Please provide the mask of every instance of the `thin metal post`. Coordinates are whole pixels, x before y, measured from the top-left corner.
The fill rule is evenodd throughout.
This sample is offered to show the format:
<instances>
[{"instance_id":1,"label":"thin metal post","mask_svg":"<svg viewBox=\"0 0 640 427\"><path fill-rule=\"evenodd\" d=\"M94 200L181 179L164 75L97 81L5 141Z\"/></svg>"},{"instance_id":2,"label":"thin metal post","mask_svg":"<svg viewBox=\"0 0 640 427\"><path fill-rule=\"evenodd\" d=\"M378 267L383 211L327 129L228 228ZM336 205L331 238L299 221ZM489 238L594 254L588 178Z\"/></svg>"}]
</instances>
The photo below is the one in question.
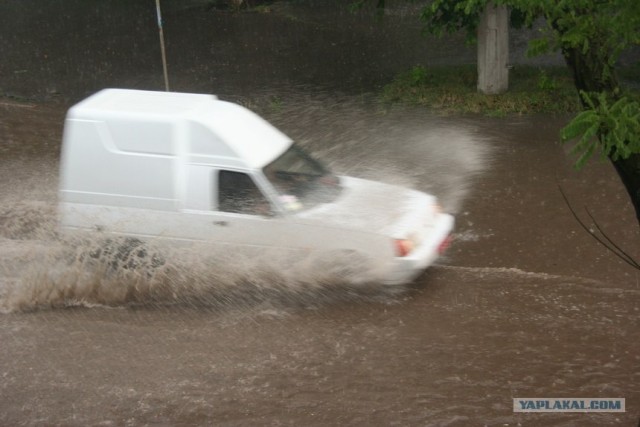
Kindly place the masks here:
<instances>
[{"instance_id":1,"label":"thin metal post","mask_svg":"<svg viewBox=\"0 0 640 427\"><path fill-rule=\"evenodd\" d=\"M165 85L165 89L167 92L170 91L169 85L167 65L164 39L161 12L160 4L160 0L156 0L157 20L159 32L160 41L162 58L164 78Z\"/></svg>"}]
</instances>

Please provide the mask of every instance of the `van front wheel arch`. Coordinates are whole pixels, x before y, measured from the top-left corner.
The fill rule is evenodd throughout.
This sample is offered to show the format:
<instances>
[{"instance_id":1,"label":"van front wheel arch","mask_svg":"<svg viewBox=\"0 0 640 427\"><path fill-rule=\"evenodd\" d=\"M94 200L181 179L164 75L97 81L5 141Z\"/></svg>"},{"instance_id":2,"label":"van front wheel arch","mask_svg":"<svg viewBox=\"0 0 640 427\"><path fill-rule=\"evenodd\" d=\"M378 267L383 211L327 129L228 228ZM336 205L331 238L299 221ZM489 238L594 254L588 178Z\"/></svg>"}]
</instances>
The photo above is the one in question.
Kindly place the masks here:
<instances>
[{"instance_id":1,"label":"van front wheel arch","mask_svg":"<svg viewBox=\"0 0 640 427\"><path fill-rule=\"evenodd\" d=\"M353 249L341 249L323 252L318 258L314 266L321 275L326 276L334 280L349 282L358 282L372 274L374 263L370 257L363 253Z\"/></svg>"}]
</instances>

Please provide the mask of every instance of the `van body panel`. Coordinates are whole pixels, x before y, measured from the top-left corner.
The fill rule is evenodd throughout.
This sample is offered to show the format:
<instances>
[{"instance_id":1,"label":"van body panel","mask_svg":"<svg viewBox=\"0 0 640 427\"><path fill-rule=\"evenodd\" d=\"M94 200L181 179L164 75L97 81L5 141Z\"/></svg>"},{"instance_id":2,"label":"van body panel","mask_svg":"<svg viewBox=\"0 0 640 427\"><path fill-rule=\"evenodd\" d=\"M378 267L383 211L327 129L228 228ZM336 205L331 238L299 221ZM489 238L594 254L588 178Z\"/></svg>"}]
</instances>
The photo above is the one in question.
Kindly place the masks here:
<instances>
[{"instance_id":1,"label":"van body panel","mask_svg":"<svg viewBox=\"0 0 640 427\"><path fill-rule=\"evenodd\" d=\"M64 203L61 207L66 213L64 221L61 225L67 228L79 230L95 230L141 238L165 240L183 240L197 242L208 242L214 246L227 245L242 247L258 247L289 250L293 252L340 251L348 251L365 255L379 266L386 265L393 256L392 247L387 238L377 233L357 231L318 224L299 223L286 216L264 217L213 211L186 210L173 212L163 211L153 211L137 208Z\"/></svg>"}]
</instances>

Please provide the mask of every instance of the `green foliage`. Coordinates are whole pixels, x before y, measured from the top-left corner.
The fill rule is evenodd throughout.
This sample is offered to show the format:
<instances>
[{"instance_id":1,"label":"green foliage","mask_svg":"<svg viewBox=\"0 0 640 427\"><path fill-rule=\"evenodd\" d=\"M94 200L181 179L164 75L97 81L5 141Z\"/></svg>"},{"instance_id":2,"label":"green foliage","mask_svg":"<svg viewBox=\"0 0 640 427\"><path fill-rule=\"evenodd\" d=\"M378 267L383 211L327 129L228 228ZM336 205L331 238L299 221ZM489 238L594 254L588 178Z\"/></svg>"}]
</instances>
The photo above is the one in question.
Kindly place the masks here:
<instances>
[{"instance_id":1,"label":"green foliage","mask_svg":"<svg viewBox=\"0 0 640 427\"><path fill-rule=\"evenodd\" d=\"M489 0L434 0L432 3L424 8L420 16L421 20L425 23L425 31L436 35L441 36L445 33L452 33L460 31L465 31L469 42L475 41L476 37L476 30L479 22L479 18L486 5Z\"/></svg>"},{"instance_id":2,"label":"green foliage","mask_svg":"<svg viewBox=\"0 0 640 427\"><path fill-rule=\"evenodd\" d=\"M585 165L587 161L599 147L603 156L615 160L628 158L631 154L640 152L640 102L625 96L613 102L603 93L592 95L582 92L582 96L589 108L578 114L561 132L563 141L578 140L572 149L572 153L580 155L575 165L579 168Z\"/></svg>"},{"instance_id":3,"label":"green foliage","mask_svg":"<svg viewBox=\"0 0 640 427\"><path fill-rule=\"evenodd\" d=\"M539 90L546 91L554 91L558 89L558 83L555 78L556 77L549 76L545 70L541 70L538 79L537 86Z\"/></svg>"},{"instance_id":4,"label":"green foliage","mask_svg":"<svg viewBox=\"0 0 640 427\"><path fill-rule=\"evenodd\" d=\"M554 50L570 48L577 48L585 52L589 50L601 50L604 55L616 58L625 47L640 43L640 2L636 0L609 0L605 1L583 0L493 0L494 5L507 5L511 12L511 24L516 27L530 26L540 17L545 18L548 25L547 30L542 32L540 39L531 42L530 54L537 54ZM425 24L425 31L438 35L465 30L469 38L474 39L479 19L490 0L434 0L422 10L421 18Z\"/></svg>"},{"instance_id":5,"label":"green foliage","mask_svg":"<svg viewBox=\"0 0 640 427\"><path fill-rule=\"evenodd\" d=\"M430 77L425 67L423 66L415 66L410 69L406 76L408 80L408 84L415 87L428 83Z\"/></svg>"},{"instance_id":6,"label":"green foliage","mask_svg":"<svg viewBox=\"0 0 640 427\"><path fill-rule=\"evenodd\" d=\"M365 4L370 2L367 0L352 0L349 6L350 12L354 12L363 8ZM375 6L376 14L377 18L382 18L386 4L385 0L375 0Z\"/></svg>"},{"instance_id":7,"label":"green foliage","mask_svg":"<svg viewBox=\"0 0 640 427\"><path fill-rule=\"evenodd\" d=\"M559 113L574 112L580 110L579 99L565 68L548 68L542 71L533 67L518 67L511 72L511 88L509 92L500 96L480 94L476 89L477 76L475 66L428 67L417 66L398 75L393 82L384 87L381 97L384 102L399 102L425 106L443 112L454 112L484 114L490 116L503 116L511 114L542 113ZM540 80L542 75L547 77L541 88Z\"/></svg>"},{"instance_id":8,"label":"green foliage","mask_svg":"<svg viewBox=\"0 0 640 427\"><path fill-rule=\"evenodd\" d=\"M235 12L245 11L261 13L270 13L271 11L270 5L275 1L273 0L210 0L209 2L212 8L220 10L227 10Z\"/></svg>"},{"instance_id":9,"label":"green foliage","mask_svg":"<svg viewBox=\"0 0 640 427\"><path fill-rule=\"evenodd\" d=\"M636 0L615 0L603 1L581 0L559 0L551 2L540 0L509 0L505 2L525 12L530 22L537 16L544 16L549 26L540 39L530 43L530 55L559 49L564 54L577 77L575 84L581 91L583 110L560 132L563 140L577 140L572 153L579 155L575 166L582 167L594 153L598 152L613 160L628 158L632 153L640 153L640 131L638 102L632 99L630 95L623 96L616 74L616 63L621 52L630 45L640 43L640 2Z\"/></svg>"},{"instance_id":10,"label":"green foliage","mask_svg":"<svg viewBox=\"0 0 640 427\"><path fill-rule=\"evenodd\" d=\"M527 56L532 57L542 55L548 53L552 50L550 40L546 38L539 39L534 39L529 41L529 45L527 51Z\"/></svg>"}]
</instances>

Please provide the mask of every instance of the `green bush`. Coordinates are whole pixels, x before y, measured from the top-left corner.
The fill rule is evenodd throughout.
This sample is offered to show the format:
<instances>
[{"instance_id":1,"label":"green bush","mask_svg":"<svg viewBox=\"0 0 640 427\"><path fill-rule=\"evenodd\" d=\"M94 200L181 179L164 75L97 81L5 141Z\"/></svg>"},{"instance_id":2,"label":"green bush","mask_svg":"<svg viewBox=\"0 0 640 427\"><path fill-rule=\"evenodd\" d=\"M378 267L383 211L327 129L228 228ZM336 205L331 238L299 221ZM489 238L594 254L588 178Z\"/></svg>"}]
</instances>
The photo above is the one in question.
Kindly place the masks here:
<instances>
[{"instance_id":1,"label":"green bush","mask_svg":"<svg viewBox=\"0 0 640 427\"><path fill-rule=\"evenodd\" d=\"M464 66L432 67L416 66L405 72L401 73L389 84L382 89L381 99L386 102L400 102L424 106L445 112L473 113L500 116L511 114L577 112L580 108L579 99L570 76L565 68L556 68L516 67L510 74L510 90L502 95L486 95L478 92L476 86L477 77L475 65Z\"/></svg>"}]
</instances>

